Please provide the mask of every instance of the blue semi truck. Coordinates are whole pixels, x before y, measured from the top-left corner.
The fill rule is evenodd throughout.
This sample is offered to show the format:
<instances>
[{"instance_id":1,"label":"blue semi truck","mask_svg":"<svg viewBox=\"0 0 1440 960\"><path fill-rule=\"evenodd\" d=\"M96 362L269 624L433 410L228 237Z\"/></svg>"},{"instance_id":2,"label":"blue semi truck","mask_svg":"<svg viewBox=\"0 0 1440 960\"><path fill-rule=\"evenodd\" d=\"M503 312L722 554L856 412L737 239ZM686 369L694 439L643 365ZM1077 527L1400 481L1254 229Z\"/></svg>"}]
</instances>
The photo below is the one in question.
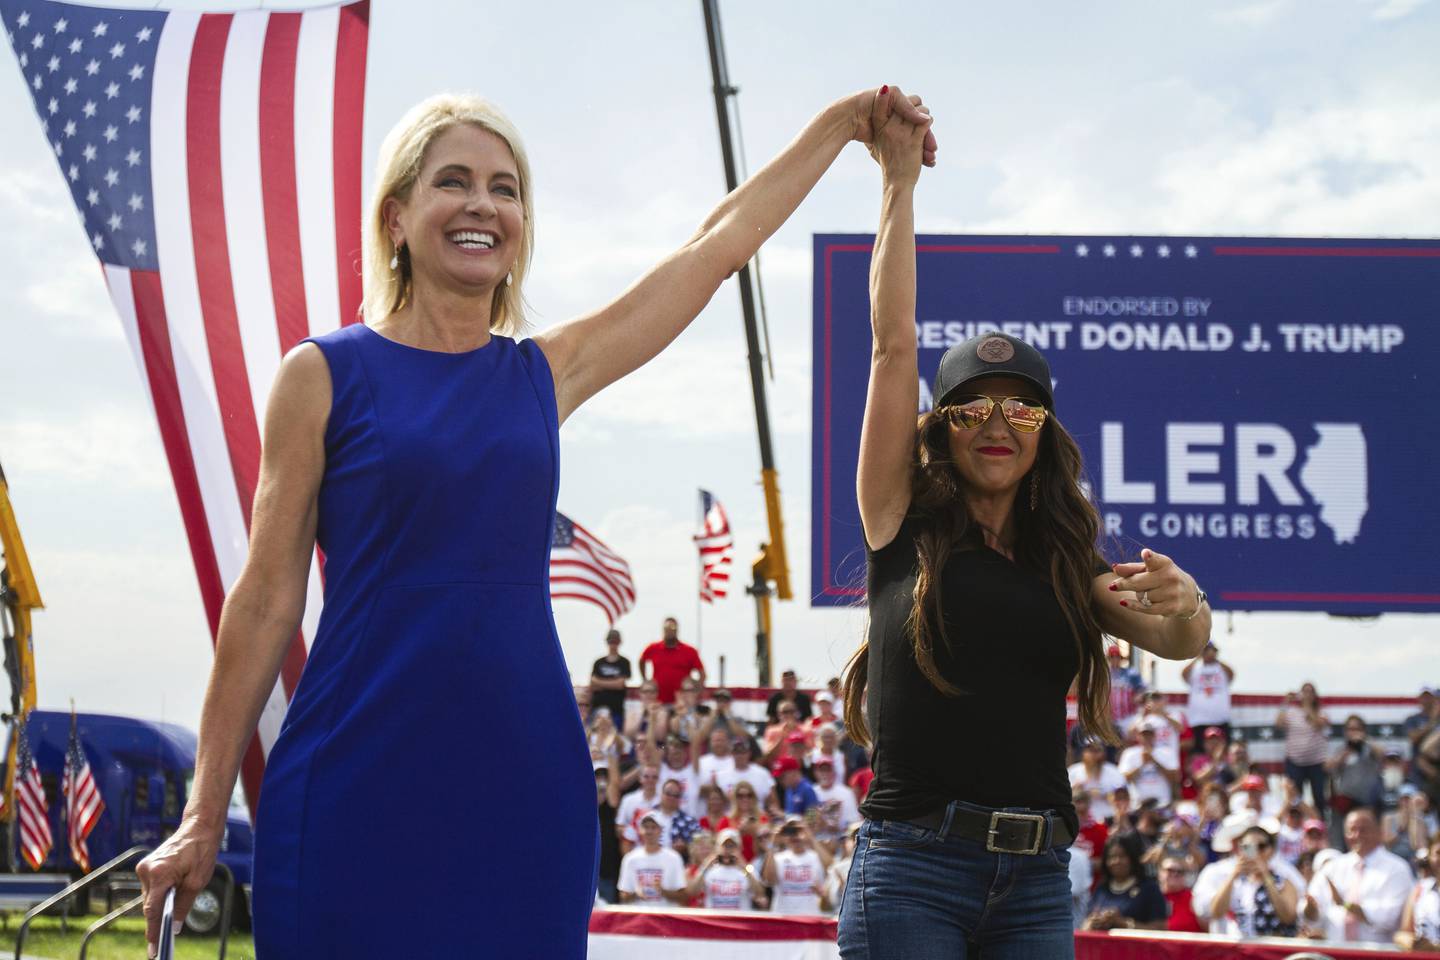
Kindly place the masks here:
<instances>
[{"instance_id":1,"label":"blue semi truck","mask_svg":"<svg viewBox=\"0 0 1440 960\"><path fill-rule=\"evenodd\" d=\"M96 867L137 844L153 848L178 827L193 777L197 736L180 725L112 715L81 713L76 717L79 739L106 807L87 839L91 864ZM66 712L35 710L30 715L27 736L45 788L54 845L41 870L51 875L81 876L68 847L61 787L72 716ZM247 810L239 804L231 808L219 858L233 873L237 889L234 916L242 920L248 913L253 841ZM196 932L209 933L219 924L223 884L218 875L198 898L186 925ZM15 824L9 826L6 850L9 877L0 878L0 887L9 880L22 881L32 870L18 855Z\"/></svg>"}]
</instances>

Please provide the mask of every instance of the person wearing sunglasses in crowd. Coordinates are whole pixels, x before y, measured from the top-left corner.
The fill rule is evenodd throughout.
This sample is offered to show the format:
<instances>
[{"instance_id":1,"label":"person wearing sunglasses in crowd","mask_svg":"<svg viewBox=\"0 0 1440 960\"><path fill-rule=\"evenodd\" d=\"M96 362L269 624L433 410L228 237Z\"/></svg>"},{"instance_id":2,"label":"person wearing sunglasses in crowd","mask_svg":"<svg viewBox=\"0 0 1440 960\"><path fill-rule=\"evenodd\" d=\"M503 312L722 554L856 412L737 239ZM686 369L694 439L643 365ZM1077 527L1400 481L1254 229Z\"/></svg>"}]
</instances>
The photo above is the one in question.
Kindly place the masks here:
<instances>
[{"instance_id":1,"label":"person wearing sunglasses in crowd","mask_svg":"<svg viewBox=\"0 0 1440 960\"><path fill-rule=\"evenodd\" d=\"M1274 835L1259 824L1246 828L1236 843L1231 869L1222 875L1220 886L1206 906L1208 917L1232 916L1241 937L1295 937L1298 932L1298 910L1305 882L1297 870L1275 855Z\"/></svg>"},{"instance_id":2,"label":"person wearing sunglasses in crowd","mask_svg":"<svg viewBox=\"0 0 1440 960\"><path fill-rule=\"evenodd\" d=\"M1169 660L1197 657L1210 635L1210 614L1195 580L1170 558L1146 549L1136 561L1107 566L1098 551L1099 515L1082 491L1080 449L1059 421L1048 362L1032 345L1003 333L984 334L947 349L934 384L935 409L917 419L916 259L913 202L926 123L895 117L882 127L871 149L883 172L882 214L871 266L872 359L857 471L858 506L867 545L869 637L847 667L844 716L852 737L875 742L874 772L839 920L839 949L845 958L967 956L967 942L991 960L1046 960L1073 955L1068 847L1078 830L1065 764L1067 690L1077 683L1080 721L1088 731L1118 743L1107 707L1108 677L1102 634L1111 634Z\"/></svg>"}]
</instances>

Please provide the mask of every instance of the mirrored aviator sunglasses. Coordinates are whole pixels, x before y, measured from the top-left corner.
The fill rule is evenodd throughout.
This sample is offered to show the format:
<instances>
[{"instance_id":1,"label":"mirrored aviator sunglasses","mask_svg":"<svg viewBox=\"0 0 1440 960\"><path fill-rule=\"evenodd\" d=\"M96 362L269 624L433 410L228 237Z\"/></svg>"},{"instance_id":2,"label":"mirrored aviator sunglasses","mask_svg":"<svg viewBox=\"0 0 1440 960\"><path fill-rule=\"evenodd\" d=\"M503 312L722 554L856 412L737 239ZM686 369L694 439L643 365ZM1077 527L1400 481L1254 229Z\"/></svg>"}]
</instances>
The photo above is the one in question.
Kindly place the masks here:
<instances>
[{"instance_id":1,"label":"mirrored aviator sunglasses","mask_svg":"<svg viewBox=\"0 0 1440 960\"><path fill-rule=\"evenodd\" d=\"M965 429L974 429L984 424L991 416L995 406L999 405L1004 419L1018 432L1031 433L1040 430L1048 418L1049 411L1039 400L1023 397L993 397L982 395L975 395L960 398L936 411L948 421Z\"/></svg>"}]
</instances>

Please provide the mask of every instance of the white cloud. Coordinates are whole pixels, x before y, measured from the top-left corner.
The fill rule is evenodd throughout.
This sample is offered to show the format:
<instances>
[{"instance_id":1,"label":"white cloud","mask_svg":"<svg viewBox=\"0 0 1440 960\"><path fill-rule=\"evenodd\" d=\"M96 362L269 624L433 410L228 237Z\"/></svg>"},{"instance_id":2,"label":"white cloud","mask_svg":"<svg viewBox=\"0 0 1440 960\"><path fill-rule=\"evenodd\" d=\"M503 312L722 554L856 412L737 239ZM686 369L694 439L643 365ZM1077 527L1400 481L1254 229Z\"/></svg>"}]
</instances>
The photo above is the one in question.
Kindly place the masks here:
<instances>
[{"instance_id":1,"label":"white cloud","mask_svg":"<svg viewBox=\"0 0 1440 960\"><path fill-rule=\"evenodd\" d=\"M1395 20L1407 16L1426 4L1429 0L1360 0L1363 4L1372 7L1371 16L1377 20Z\"/></svg>"},{"instance_id":2,"label":"white cloud","mask_svg":"<svg viewBox=\"0 0 1440 960\"><path fill-rule=\"evenodd\" d=\"M1260 2L1244 3L1217 11L1212 16L1215 21L1225 24L1236 24L1251 27L1259 27L1275 22L1291 5L1291 0L1260 0Z\"/></svg>"},{"instance_id":3,"label":"white cloud","mask_svg":"<svg viewBox=\"0 0 1440 960\"><path fill-rule=\"evenodd\" d=\"M0 418L0 447L12 465L23 464L24 474L31 487L60 483L76 485L120 484L127 489L144 492L169 490L170 479L154 418L100 406L84 409L78 416L54 417Z\"/></svg>"}]
</instances>

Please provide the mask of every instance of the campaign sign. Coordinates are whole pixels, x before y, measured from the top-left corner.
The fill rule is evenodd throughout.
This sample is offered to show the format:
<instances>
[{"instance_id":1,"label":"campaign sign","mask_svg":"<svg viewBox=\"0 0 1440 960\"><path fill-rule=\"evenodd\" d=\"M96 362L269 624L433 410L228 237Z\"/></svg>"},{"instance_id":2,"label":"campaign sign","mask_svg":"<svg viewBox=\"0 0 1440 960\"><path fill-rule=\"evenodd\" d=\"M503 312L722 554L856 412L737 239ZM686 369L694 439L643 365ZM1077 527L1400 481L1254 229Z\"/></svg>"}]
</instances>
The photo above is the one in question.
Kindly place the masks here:
<instances>
[{"instance_id":1,"label":"campaign sign","mask_svg":"<svg viewBox=\"0 0 1440 960\"><path fill-rule=\"evenodd\" d=\"M1436 450L1440 409L1440 241L1179 237L925 236L918 238L918 328L921 412L931 406L930 386L944 348L994 329L1032 342L1051 362L1057 416L1084 451L1088 489L1103 518L1102 551L1109 560L1136 559L1144 546L1171 556L1197 578L1217 608L1370 614L1385 611L1440 611L1440 502ZM871 353L868 284L873 235L817 235L814 240L814 369L812 467L812 604L863 604L865 552L855 494L855 471Z\"/></svg>"}]
</instances>

